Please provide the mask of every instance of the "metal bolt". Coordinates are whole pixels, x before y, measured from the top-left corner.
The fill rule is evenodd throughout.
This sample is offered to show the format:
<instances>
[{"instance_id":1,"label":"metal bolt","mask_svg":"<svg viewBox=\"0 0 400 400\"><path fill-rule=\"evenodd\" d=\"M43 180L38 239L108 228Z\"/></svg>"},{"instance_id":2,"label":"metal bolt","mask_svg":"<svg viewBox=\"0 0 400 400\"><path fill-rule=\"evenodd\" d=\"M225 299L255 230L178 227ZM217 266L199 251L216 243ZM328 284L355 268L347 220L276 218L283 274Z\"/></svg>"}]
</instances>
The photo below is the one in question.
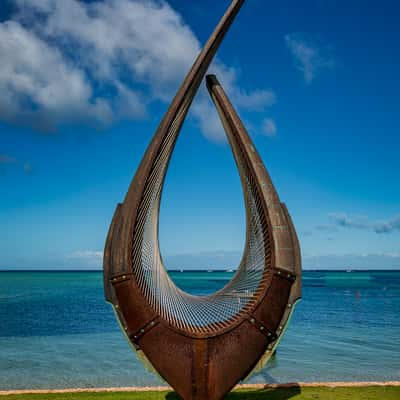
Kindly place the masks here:
<instances>
[{"instance_id":1,"label":"metal bolt","mask_svg":"<svg viewBox=\"0 0 400 400\"><path fill-rule=\"evenodd\" d=\"M125 279L126 277L124 274L122 278Z\"/></svg>"},{"instance_id":2,"label":"metal bolt","mask_svg":"<svg viewBox=\"0 0 400 400\"><path fill-rule=\"evenodd\" d=\"M263 331L264 329L263 325L262 327L261 325L260 330Z\"/></svg>"},{"instance_id":3,"label":"metal bolt","mask_svg":"<svg viewBox=\"0 0 400 400\"><path fill-rule=\"evenodd\" d=\"M140 332L143 333L144 333L144 329L141 329Z\"/></svg>"},{"instance_id":4,"label":"metal bolt","mask_svg":"<svg viewBox=\"0 0 400 400\"><path fill-rule=\"evenodd\" d=\"M288 304L288 307L291 308L292 306L292 304Z\"/></svg>"},{"instance_id":5,"label":"metal bolt","mask_svg":"<svg viewBox=\"0 0 400 400\"><path fill-rule=\"evenodd\" d=\"M249 321L253 324L255 323L255 320L253 318Z\"/></svg>"},{"instance_id":6,"label":"metal bolt","mask_svg":"<svg viewBox=\"0 0 400 400\"><path fill-rule=\"evenodd\" d=\"M118 303L117 305L116 303L115 308L118 309L119 307Z\"/></svg>"}]
</instances>

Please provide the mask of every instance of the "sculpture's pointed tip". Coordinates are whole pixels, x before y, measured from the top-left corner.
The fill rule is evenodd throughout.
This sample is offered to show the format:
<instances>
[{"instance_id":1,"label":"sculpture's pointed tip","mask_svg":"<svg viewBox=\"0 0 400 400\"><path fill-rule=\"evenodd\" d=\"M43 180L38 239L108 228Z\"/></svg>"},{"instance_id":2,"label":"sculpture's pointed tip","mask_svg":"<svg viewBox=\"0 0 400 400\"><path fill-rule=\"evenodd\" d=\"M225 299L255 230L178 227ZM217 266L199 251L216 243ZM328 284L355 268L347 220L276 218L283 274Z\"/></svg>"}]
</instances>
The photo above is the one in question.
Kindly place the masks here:
<instances>
[{"instance_id":1,"label":"sculpture's pointed tip","mask_svg":"<svg viewBox=\"0 0 400 400\"><path fill-rule=\"evenodd\" d=\"M245 0L232 0L232 4L236 5L237 4L241 5L243 4Z\"/></svg>"},{"instance_id":2,"label":"sculpture's pointed tip","mask_svg":"<svg viewBox=\"0 0 400 400\"><path fill-rule=\"evenodd\" d=\"M207 88L211 93L213 86L221 85L220 84L216 76L217 75L211 74L206 76L206 82Z\"/></svg>"}]
</instances>

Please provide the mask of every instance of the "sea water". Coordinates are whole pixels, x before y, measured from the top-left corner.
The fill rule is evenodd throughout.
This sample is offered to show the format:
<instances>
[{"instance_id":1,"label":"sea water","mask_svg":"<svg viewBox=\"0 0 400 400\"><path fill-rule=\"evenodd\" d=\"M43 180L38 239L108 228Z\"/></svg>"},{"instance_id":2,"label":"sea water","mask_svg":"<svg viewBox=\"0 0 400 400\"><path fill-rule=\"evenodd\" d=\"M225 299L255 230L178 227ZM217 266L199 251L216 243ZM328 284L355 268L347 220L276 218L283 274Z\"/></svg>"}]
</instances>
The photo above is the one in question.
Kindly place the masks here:
<instances>
[{"instance_id":1,"label":"sea water","mask_svg":"<svg viewBox=\"0 0 400 400\"><path fill-rule=\"evenodd\" d=\"M130 347L120 330L111 308L104 300L101 272L0 272L0 390L13 389L131 386L163 385L159 378L147 372ZM296 308L290 324L275 356L262 371L252 376L249 381L259 383L305 381L377 381L400 380L400 271L332 272L305 271L303 277L303 298ZM183 290L199 295L214 292L231 279L233 272L171 272L173 279Z\"/></svg>"}]
</instances>

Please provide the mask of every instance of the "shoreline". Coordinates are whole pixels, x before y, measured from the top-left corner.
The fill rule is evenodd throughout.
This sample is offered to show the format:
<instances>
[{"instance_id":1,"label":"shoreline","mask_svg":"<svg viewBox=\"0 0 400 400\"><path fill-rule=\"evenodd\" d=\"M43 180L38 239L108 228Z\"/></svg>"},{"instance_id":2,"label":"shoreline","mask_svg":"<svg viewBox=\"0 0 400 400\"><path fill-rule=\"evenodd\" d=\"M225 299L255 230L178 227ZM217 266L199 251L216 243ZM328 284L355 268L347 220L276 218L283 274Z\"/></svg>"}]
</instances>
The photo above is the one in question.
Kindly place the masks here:
<instances>
[{"instance_id":1,"label":"shoreline","mask_svg":"<svg viewBox=\"0 0 400 400\"><path fill-rule=\"evenodd\" d=\"M10 395L27 394L75 393L90 393L123 392L156 392L173 391L172 387L166 386L143 387L137 386L135 387L120 387L98 388L77 388L55 389L33 389L11 390L0 390L0 396ZM369 382L296 382L288 383L266 384L245 384L237 385L233 390L242 389L267 389L284 388L307 387L328 387L332 388L339 387L367 387L400 386L400 381L391 381L381 382L371 381Z\"/></svg>"}]
</instances>

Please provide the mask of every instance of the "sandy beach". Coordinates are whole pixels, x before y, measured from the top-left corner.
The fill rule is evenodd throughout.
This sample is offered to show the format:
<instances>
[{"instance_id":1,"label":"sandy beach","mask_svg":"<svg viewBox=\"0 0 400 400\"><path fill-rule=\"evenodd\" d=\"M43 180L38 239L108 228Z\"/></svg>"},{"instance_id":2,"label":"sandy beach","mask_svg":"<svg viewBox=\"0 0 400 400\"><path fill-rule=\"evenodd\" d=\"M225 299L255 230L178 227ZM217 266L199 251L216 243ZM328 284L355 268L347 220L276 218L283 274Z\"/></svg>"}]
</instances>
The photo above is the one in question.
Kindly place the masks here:
<instances>
[{"instance_id":1,"label":"sandy beach","mask_svg":"<svg viewBox=\"0 0 400 400\"><path fill-rule=\"evenodd\" d=\"M400 381L389 381L385 382L314 382L310 383L306 382L297 382L278 384L247 384L237 385L234 389L269 389L284 388L307 387L311 388L324 387L332 388L341 387L378 387L391 386L400 387ZM125 387L93 388L47 389L17 390L12 390L0 391L0 395L36 394L65 393L85 393L130 392L160 392L173 390L168 386L149 387Z\"/></svg>"}]
</instances>

